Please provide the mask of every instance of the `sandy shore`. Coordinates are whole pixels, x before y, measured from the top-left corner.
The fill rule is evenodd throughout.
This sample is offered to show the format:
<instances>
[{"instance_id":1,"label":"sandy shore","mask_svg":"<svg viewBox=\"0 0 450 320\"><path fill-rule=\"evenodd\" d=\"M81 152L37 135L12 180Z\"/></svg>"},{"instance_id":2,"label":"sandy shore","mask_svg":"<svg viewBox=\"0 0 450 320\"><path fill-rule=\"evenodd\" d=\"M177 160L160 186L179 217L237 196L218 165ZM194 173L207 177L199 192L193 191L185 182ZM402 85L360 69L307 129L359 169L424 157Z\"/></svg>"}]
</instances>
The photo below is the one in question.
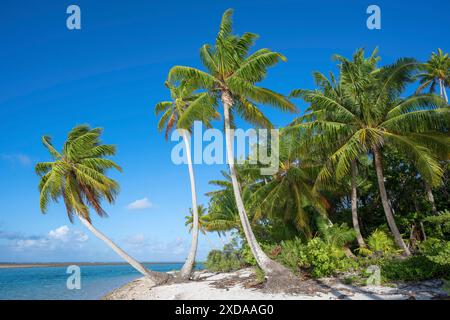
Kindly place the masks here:
<instances>
[{"instance_id":1,"label":"sandy shore","mask_svg":"<svg viewBox=\"0 0 450 320\"><path fill-rule=\"evenodd\" d=\"M255 279L252 269L245 269L234 272L228 273L212 273L204 271L196 272L194 277L195 281L159 286L153 286L151 282L144 278L137 279L110 293L103 298L109 300L393 300L414 299L423 300L441 298L447 296L440 288L442 284L440 280L436 280L413 284L399 284L394 287L374 286L357 287L352 285L347 285L334 278L321 279L317 283L321 289L314 292L289 294L283 293L271 293L265 292Z\"/></svg>"}]
</instances>

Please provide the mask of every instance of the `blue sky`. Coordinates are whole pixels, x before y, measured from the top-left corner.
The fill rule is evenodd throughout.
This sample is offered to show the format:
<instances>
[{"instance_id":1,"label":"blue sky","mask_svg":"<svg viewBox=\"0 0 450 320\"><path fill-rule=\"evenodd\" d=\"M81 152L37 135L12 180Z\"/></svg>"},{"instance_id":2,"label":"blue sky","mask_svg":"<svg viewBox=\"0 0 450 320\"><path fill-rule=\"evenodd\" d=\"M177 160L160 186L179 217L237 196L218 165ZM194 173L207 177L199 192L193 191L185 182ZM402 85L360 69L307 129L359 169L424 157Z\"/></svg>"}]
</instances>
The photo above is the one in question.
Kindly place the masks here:
<instances>
[{"instance_id":1,"label":"blue sky","mask_svg":"<svg viewBox=\"0 0 450 320\"><path fill-rule=\"evenodd\" d=\"M184 225L184 216L191 205L187 167L173 165L170 156L172 146L156 130L157 119L153 114L154 103L170 98L163 84L170 66L182 64L199 67L198 50L202 44L213 42L223 10L231 7L235 9L235 32L240 33L247 31L258 33L261 37L255 48L269 47L287 56L288 62L271 69L264 85L286 94L295 88L313 88L312 70L327 72L335 68L331 55L337 53L348 56L358 47L366 47L369 51L378 45L384 64L403 56L411 56L423 61L440 46L445 52L450 50L448 15L450 4L447 0L411 1L306 1L268 0L224 1L215 0L177 1L146 1L142 0L116 1L53 1L49 0L31 1L2 1L0 9L0 117L2 132L0 140L0 261L117 261L115 254L78 223L71 226L61 205L53 205L46 216L40 214L38 206L37 178L33 169L35 162L49 160L39 140L43 134L50 134L59 147L73 126L84 123L105 128L104 142L118 145L118 154L115 160L125 169L122 174L112 173L122 187L115 206L104 206L110 216L106 219L93 218L94 224L137 258L146 261L184 261L190 237ZM204 193L211 190L208 181L218 177L223 166L196 165L196 173L200 203L206 203ZM82 15L82 30L70 31L66 28L66 8L71 4L80 5ZM382 30L366 29L366 8L371 4L380 5L382 12ZM294 116L263 108L271 120L278 126L287 124ZM199 258L204 259L210 247L203 236L200 241ZM129 210L128 204L147 198L141 210ZM216 236L210 235L212 242L220 244ZM296 100L300 109L305 107Z\"/></svg>"}]
</instances>

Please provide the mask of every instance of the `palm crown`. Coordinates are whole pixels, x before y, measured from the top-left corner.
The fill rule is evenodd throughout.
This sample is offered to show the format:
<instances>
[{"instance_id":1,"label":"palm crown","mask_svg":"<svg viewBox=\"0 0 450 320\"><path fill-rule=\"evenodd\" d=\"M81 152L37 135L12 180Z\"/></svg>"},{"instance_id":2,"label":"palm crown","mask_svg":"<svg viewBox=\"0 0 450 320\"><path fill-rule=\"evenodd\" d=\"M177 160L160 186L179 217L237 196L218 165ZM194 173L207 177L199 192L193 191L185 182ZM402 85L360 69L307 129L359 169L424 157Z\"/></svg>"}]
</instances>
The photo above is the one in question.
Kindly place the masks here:
<instances>
[{"instance_id":1,"label":"palm crown","mask_svg":"<svg viewBox=\"0 0 450 320\"><path fill-rule=\"evenodd\" d=\"M229 9L223 15L216 41L214 46L206 44L200 49L200 58L207 71L205 72L191 67L175 66L169 72L169 81L174 82L189 79L196 86L201 89L205 89L218 98L225 92L232 100L232 109L245 120L255 125L267 127L272 125L255 104L260 103L275 106L284 110L295 111L294 105L281 95L265 88L254 85L265 78L267 72L267 68L276 64L280 61L286 61L285 57L279 53L266 49L260 49L249 55L250 48L254 45L257 35L252 33L245 33L241 36L232 35L232 15L233 11Z\"/></svg>"},{"instance_id":2,"label":"palm crown","mask_svg":"<svg viewBox=\"0 0 450 320\"><path fill-rule=\"evenodd\" d=\"M118 182L106 176L106 170L112 168L122 171L120 167L113 161L104 157L113 155L117 152L115 146L102 144L100 140L101 128L91 129L88 125L76 126L71 130L61 152L57 151L52 144L50 136L43 136L42 141L52 157L52 161L38 163L35 168L36 172L41 178L39 184L41 212L46 213L50 198L56 201L61 198L63 199L69 219L73 222L73 214L75 213L90 221L89 207L93 208L98 215L107 216L101 205L103 199L112 204L119 190Z\"/></svg>"},{"instance_id":3,"label":"palm crown","mask_svg":"<svg viewBox=\"0 0 450 320\"><path fill-rule=\"evenodd\" d=\"M420 84L421 84L417 90L417 94L426 88L426 87L430 87L430 92L435 92L436 85L439 84L445 87L450 87L450 57L448 53L444 54L440 48L437 53L433 52L429 60L425 63L420 66L420 70L422 71L418 76L420 79ZM442 93L442 86L441 91Z\"/></svg>"},{"instance_id":4,"label":"palm crown","mask_svg":"<svg viewBox=\"0 0 450 320\"><path fill-rule=\"evenodd\" d=\"M157 126L159 131L165 130L165 138L168 139L168 135L174 128L190 130L195 120L202 121L205 126L209 127L211 126L210 121L219 117L219 115L215 109L216 103L214 97L207 93L195 93L195 87L193 86L191 81L183 81L177 86L176 86L168 82L165 83L166 87L170 90L172 101L167 101L159 102L155 107L155 111L156 115L162 114Z\"/></svg>"},{"instance_id":5,"label":"palm crown","mask_svg":"<svg viewBox=\"0 0 450 320\"><path fill-rule=\"evenodd\" d=\"M311 218L316 212L326 217L326 210L327 204L326 199L313 190L314 180L317 173L319 162L309 157L305 151L306 147L303 133L298 131L287 131L282 134L280 139L279 166L277 173L269 177L259 177L254 187L255 191L252 197L251 205L255 210L255 219L259 219L263 217L269 217L273 220L276 216L287 223L290 222L296 227L298 231L303 232L306 237L312 237L310 226Z\"/></svg>"},{"instance_id":6,"label":"palm crown","mask_svg":"<svg viewBox=\"0 0 450 320\"><path fill-rule=\"evenodd\" d=\"M206 209L203 205L198 205L198 214L199 218L198 219L198 223L199 229L202 234L206 234L208 222L209 222L209 218L207 214ZM185 226L189 226L189 231L192 231L193 227L193 219L194 221L193 215L193 211L191 207L189 210L189 215L185 215Z\"/></svg>"},{"instance_id":7,"label":"palm crown","mask_svg":"<svg viewBox=\"0 0 450 320\"><path fill-rule=\"evenodd\" d=\"M444 100L433 94L422 94L403 98L399 96L405 87L413 78L413 72L418 64L412 59L401 59L388 67L376 68L377 61L376 52L369 58L365 59L363 50L358 50L352 62L339 56L341 77L338 82L331 74L331 80L321 74L315 73L316 81L320 85L320 90L294 90L292 96L300 96L306 101L311 103L308 115L297 122L297 126L307 127L321 133L316 139L321 143L338 145L319 174L317 182L326 181L335 172L338 178L348 174L352 161L376 148L380 148L387 143L408 155L416 164L419 170L426 180L433 184L437 184L442 174L442 170L435 155L436 152L445 153L449 145L449 139L441 133L447 128L450 113ZM305 124L304 120L311 120Z\"/></svg>"}]
</instances>

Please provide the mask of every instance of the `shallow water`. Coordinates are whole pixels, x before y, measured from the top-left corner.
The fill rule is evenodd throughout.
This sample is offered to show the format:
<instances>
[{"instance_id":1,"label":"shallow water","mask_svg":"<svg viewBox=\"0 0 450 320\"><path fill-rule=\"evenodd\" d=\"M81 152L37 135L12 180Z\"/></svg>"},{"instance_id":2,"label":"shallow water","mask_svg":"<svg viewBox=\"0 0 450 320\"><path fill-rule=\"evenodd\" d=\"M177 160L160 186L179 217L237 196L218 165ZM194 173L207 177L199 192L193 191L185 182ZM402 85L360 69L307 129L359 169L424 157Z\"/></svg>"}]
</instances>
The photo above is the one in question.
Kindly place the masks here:
<instances>
[{"instance_id":1,"label":"shallow water","mask_svg":"<svg viewBox=\"0 0 450 320\"><path fill-rule=\"evenodd\" d=\"M0 300L21 300L25 299L38 300L95 300L100 298L111 291L141 276L135 269L128 265L98 265L96 266L80 266L81 274L81 289L75 289L71 290L67 288L67 280L70 275L66 273L68 267L43 267L0 269ZM154 263L145 265L151 270L164 272L181 269L182 263Z\"/></svg>"}]
</instances>

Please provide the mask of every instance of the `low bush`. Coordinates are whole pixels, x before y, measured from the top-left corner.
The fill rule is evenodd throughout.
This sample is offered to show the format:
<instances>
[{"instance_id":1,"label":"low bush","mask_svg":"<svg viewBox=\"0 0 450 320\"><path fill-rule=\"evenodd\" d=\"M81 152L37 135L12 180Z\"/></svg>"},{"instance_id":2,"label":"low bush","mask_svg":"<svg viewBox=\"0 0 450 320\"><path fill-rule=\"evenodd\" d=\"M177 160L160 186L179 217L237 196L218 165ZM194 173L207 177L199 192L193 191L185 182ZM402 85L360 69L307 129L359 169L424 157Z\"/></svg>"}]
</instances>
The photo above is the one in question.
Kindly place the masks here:
<instances>
[{"instance_id":1,"label":"low bush","mask_svg":"<svg viewBox=\"0 0 450 320\"><path fill-rule=\"evenodd\" d=\"M299 264L304 268L311 268L311 276L318 278L320 277L329 276L341 272L347 271L355 266L355 262L351 259L347 257L343 249L335 246L330 245L319 238L314 238L308 242L301 253Z\"/></svg>"},{"instance_id":2,"label":"low bush","mask_svg":"<svg viewBox=\"0 0 450 320\"><path fill-rule=\"evenodd\" d=\"M440 212L436 215L426 217L423 221L424 221L427 231L427 236L437 237L445 240L450 241L450 213L449 209L444 211Z\"/></svg>"},{"instance_id":3,"label":"low bush","mask_svg":"<svg viewBox=\"0 0 450 320\"><path fill-rule=\"evenodd\" d=\"M381 263L383 279L384 278L388 280L405 281L417 281L440 278L450 279L450 242L431 238L428 240L421 243L419 247L419 251L417 255L402 260L398 259L394 259L386 260Z\"/></svg>"},{"instance_id":4,"label":"low bush","mask_svg":"<svg viewBox=\"0 0 450 320\"><path fill-rule=\"evenodd\" d=\"M235 270L242 268L245 264L237 251L229 251L213 250L208 253L207 260L204 265L208 270L215 272L227 272Z\"/></svg>"},{"instance_id":5,"label":"low bush","mask_svg":"<svg viewBox=\"0 0 450 320\"><path fill-rule=\"evenodd\" d=\"M276 257L278 261L295 272L305 269L309 271L312 277L318 278L320 277L329 276L341 272L346 271L355 266L355 262L347 257L343 249L326 242L322 239L317 237L310 240L305 244L299 239L281 242L279 253Z\"/></svg>"},{"instance_id":6,"label":"low bush","mask_svg":"<svg viewBox=\"0 0 450 320\"><path fill-rule=\"evenodd\" d=\"M450 241L445 241L433 238L430 239L421 243L419 247L420 253L426 257L427 259L436 264L450 268Z\"/></svg>"},{"instance_id":7,"label":"low bush","mask_svg":"<svg viewBox=\"0 0 450 320\"><path fill-rule=\"evenodd\" d=\"M304 245L298 237L293 240L283 241L279 247L278 253L275 258L281 263L293 271L298 272L301 265L300 261L302 257L302 253L301 253L304 249Z\"/></svg>"},{"instance_id":8,"label":"low bush","mask_svg":"<svg viewBox=\"0 0 450 320\"><path fill-rule=\"evenodd\" d=\"M382 275L383 278L389 281L419 281L446 277L450 277L450 271L448 267L437 264L429 260L426 256L418 255L403 260L395 259L387 260L381 263Z\"/></svg>"},{"instance_id":9,"label":"low bush","mask_svg":"<svg viewBox=\"0 0 450 320\"><path fill-rule=\"evenodd\" d=\"M367 239L367 248L358 248L357 250L361 255L366 256L370 256L375 254L387 256L400 252L396 248L394 240L383 230L376 229Z\"/></svg>"}]
</instances>

